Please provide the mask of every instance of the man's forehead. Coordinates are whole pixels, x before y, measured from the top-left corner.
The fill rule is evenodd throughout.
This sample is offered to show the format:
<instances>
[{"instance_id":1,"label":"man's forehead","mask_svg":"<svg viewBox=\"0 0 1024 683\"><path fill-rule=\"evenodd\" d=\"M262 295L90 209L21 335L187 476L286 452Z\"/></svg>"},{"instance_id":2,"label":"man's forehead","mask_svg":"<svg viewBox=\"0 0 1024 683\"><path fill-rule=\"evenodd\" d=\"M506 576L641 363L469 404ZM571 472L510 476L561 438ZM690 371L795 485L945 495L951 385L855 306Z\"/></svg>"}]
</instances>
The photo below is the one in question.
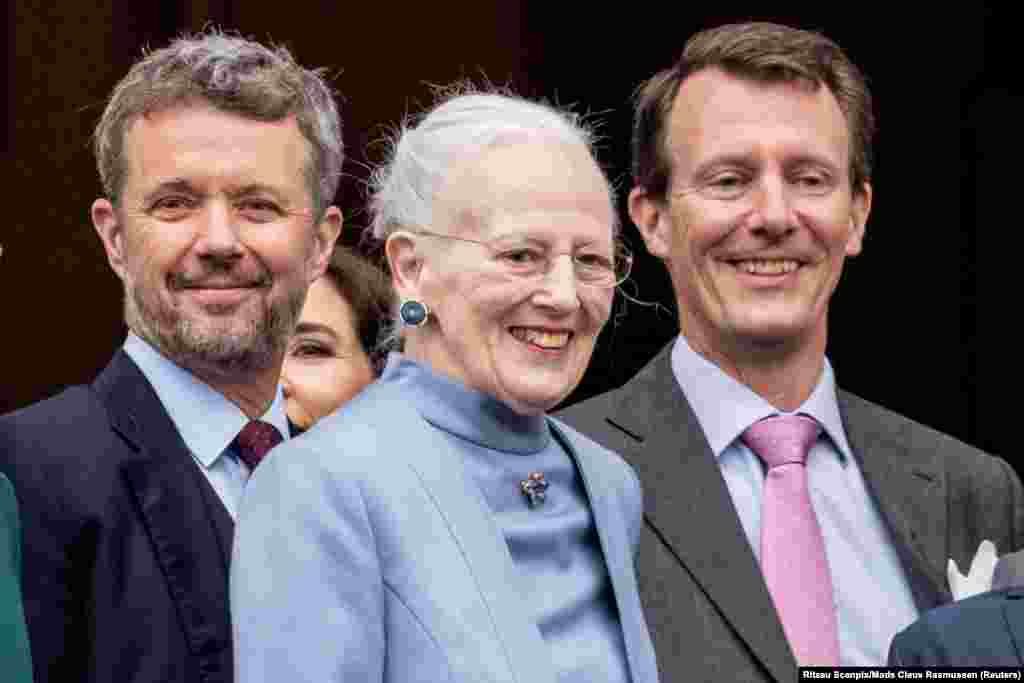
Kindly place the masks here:
<instances>
[{"instance_id":1,"label":"man's forehead","mask_svg":"<svg viewBox=\"0 0 1024 683\"><path fill-rule=\"evenodd\" d=\"M247 115L243 112L222 107L214 102L200 98L188 98L165 102L154 102L138 113L128 118L124 129L126 137L135 128L161 125L170 119L188 115L198 118L220 118L237 120L257 127L264 126L268 129L298 129L298 117L294 112L278 119L268 119Z\"/></svg>"},{"instance_id":2,"label":"man's forehead","mask_svg":"<svg viewBox=\"0 0 1024 683\"><path fill-rule=\"evenodd\" d=\"M731 139L723 131L746 127L758 129L761 135L774 135L789 129L801 129L823 141L834 142L846 153L851 141L848 123L834 95L827 87L802 79L764 81L729 73L717 68L709 68L691 75L681 84L670 113L667 134L669 146L674 154L686 153L688 144L697 140L723 145L743 142Z\"/></svg>"},{"instance_id":3,"label":"man's forehead","mask_svg":"<svg viewBox=\"0 0 1024 683\"><path fill-rule=\"evenodd\" d=\"M124 163L130 179L147 186L175 183L199 183L204 176L229 178L232 186L304 182L312 150L301 133L294 115L278 121L262 121L217 109L207 105L184 105L140 115L133 120L125 132Z\"/></svg>"}]
</instances>

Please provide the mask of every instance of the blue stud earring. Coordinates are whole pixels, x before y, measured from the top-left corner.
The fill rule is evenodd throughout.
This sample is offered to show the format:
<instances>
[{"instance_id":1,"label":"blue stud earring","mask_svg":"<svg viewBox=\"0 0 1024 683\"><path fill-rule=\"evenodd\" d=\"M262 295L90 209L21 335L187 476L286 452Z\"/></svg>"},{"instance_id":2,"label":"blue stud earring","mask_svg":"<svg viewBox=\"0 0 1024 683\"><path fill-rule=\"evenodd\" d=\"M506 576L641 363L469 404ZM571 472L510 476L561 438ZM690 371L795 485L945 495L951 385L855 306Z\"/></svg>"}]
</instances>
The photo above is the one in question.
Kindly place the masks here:
<instances>
[{"instance_id":1,"label":"blue stud earring","mask_svg":"<svg viewBox=\"0 0 1024 683\"><path fill-rule=\"evenodd\" d=\"M399 310L399 315L403 324L407 326L419 327L425 324L430 314L429 308L423 302L413 299L403 301Z\"/></svg>"}]
</instances>

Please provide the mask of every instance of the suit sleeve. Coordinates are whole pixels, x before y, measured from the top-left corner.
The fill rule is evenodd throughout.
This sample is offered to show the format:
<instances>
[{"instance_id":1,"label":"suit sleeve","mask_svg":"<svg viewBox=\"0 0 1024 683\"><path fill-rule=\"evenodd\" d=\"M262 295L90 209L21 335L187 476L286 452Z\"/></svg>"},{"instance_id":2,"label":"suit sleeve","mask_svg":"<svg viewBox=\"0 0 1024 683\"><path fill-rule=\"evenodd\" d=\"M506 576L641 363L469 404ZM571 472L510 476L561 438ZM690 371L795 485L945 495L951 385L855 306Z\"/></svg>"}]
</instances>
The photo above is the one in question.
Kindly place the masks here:
<instances>
[{"instance_id":1,"label":"suit sleeve","mask_svg":"<svg viewBox=\"0 0 1024 683\"><path fill-rule=\"evenodd\" d=\"M340 683L350 681L372 682L383 680L385 651L382 576L369 515L356 476L348 476L319 465L318 455L298 442L291 441L275 449L248 481L238 520L231 573L231 605L235 644L235 666L237 683L277 683L290 680ZM340 454L325 454L324 463L339 462Z\"/></svg>"},{"instance_id":2,"label":"suit sleeve","mask_svg":"<svg viewBox=\"0 0 1024 683\"><path fill-rule=\"evenodd\" d=\"M923 666L924 664L920 656L920 650L915 648L914 644L915 640L919 639L912 627L899 633L894 637L889 649L887 665L894 667L904 667Z\"/></svg>"},{"instance_id":3,"label":"suit sleeve","mask_svg":"<svg viewBox=\"0 0 1024 683\"><path fill-rule=\"evenodd\" d=\"M963 609L961 603L930 611L895 636L890 646L888 660L890 666L912 667L1000 665L1005 663L998 660L994 652L984 652L980 661L975 658L970 641L972 632L977 629L984 631L993 624L993 617L999 614L997 606L994 613L988 609L984 610L982 621L976 621L972 613ZM995 641L1002 640L994 635L989 643L995 648L999 647Z\"/></svg>"}]
</instances>

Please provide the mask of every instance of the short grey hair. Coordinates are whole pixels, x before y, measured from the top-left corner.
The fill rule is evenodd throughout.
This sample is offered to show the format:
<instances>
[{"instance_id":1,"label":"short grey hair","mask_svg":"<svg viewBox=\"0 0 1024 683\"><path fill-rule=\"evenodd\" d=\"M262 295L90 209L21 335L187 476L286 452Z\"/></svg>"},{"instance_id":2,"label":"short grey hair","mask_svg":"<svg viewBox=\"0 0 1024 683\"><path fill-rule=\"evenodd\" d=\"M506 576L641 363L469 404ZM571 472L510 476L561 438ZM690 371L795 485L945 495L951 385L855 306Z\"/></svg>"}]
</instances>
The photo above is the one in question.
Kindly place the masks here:
<instances>
[{"instance_id":1,"label":"short grey hair","mask_svg":"<svg viewBox=\"0 0 1024 683\"><path fill-rule=\"evenodd\" d=\"M333 92L325 81L323 70L309 70L300 66L285 47L268 46L213 29L203 33L180 36L165 48L145 53L113 90L93 136L94 151L104 192L116 205L124 186L127 170L123 150L125 135L130 125L139 116L193 103L210 105L218 110L261 121L280 121L294 114L302 135L310 142L311 156L307 180L318 215L322 215L333 200L340 181L343 160L342 127Z\"/></svg>"},{"instance_id":2,"label":"short grey hair","mask_svg":"<svg viewBox=\"0 0 1024 683\"><path fill-rule=\"evenodd\" d=\"M369 206L372 236L377 240L384 240L395 230L431 226L434 219L435 202L443 182L457 160L483 153L488 148L541 137L584 146L596 161L593 147L597 137L593 128L581 116L545 103L527 100L506 90L480 91L471 85L461 84L441 92L437 104L420 116L406 119L387 140L387 160L371 175ZM614 207L614 189L605 176L610 198Z\"/></svg>"}]
</instances>

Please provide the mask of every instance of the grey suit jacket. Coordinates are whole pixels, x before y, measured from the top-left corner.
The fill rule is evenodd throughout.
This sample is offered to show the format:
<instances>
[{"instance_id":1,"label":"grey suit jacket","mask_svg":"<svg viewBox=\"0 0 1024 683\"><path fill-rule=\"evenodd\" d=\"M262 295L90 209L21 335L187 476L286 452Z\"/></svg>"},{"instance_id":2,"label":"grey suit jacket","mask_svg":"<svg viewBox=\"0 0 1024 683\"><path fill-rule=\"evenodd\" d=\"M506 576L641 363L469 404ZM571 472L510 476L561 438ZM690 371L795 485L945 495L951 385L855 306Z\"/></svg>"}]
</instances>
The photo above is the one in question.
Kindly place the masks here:
<instances>
[{"instance_id":1,"label":"grey suit jacket","mask_svg":"<svg viewBox=\"0 0 1024 683\"><path fill-rule=\"evenodd\" d=\"M798 672L754 556L734 508L723 477L698 422L670 367L671 343L634 378L619 389L572 406L557 416L626 459L639 474L645 497L645 521L638 564L641 594L663 681L794 681ZM838 400L849 442L892 535L919 610L927 609L951 599L944 575L948 557L967 568L982 539L991 539L1002 552L1024 545L1024 496L1019 479L1007 463L841 390Z\"/></svg>"},{"instance_id":2,"label":"grey suit jacket","mask_svg":"<svg viewBox=\"0 0 1024 683\"><path fill-rule=\"evenodd\" d=\"M310 432L275 449L248 481L236 532L231 590L238 681L242 683L293 681L376 682L555 683L556 675L529 603L522 596L508 546L475 482L464 470L461 456L438 430L426 423L395 385L374 384ZM552 420L553 432L577 463L588 496L619 611L632 681L647 683L657 681L656 665L637 590L633 565L642 521L637 476L618 457Z\"/></svg>"}]
</instances>

